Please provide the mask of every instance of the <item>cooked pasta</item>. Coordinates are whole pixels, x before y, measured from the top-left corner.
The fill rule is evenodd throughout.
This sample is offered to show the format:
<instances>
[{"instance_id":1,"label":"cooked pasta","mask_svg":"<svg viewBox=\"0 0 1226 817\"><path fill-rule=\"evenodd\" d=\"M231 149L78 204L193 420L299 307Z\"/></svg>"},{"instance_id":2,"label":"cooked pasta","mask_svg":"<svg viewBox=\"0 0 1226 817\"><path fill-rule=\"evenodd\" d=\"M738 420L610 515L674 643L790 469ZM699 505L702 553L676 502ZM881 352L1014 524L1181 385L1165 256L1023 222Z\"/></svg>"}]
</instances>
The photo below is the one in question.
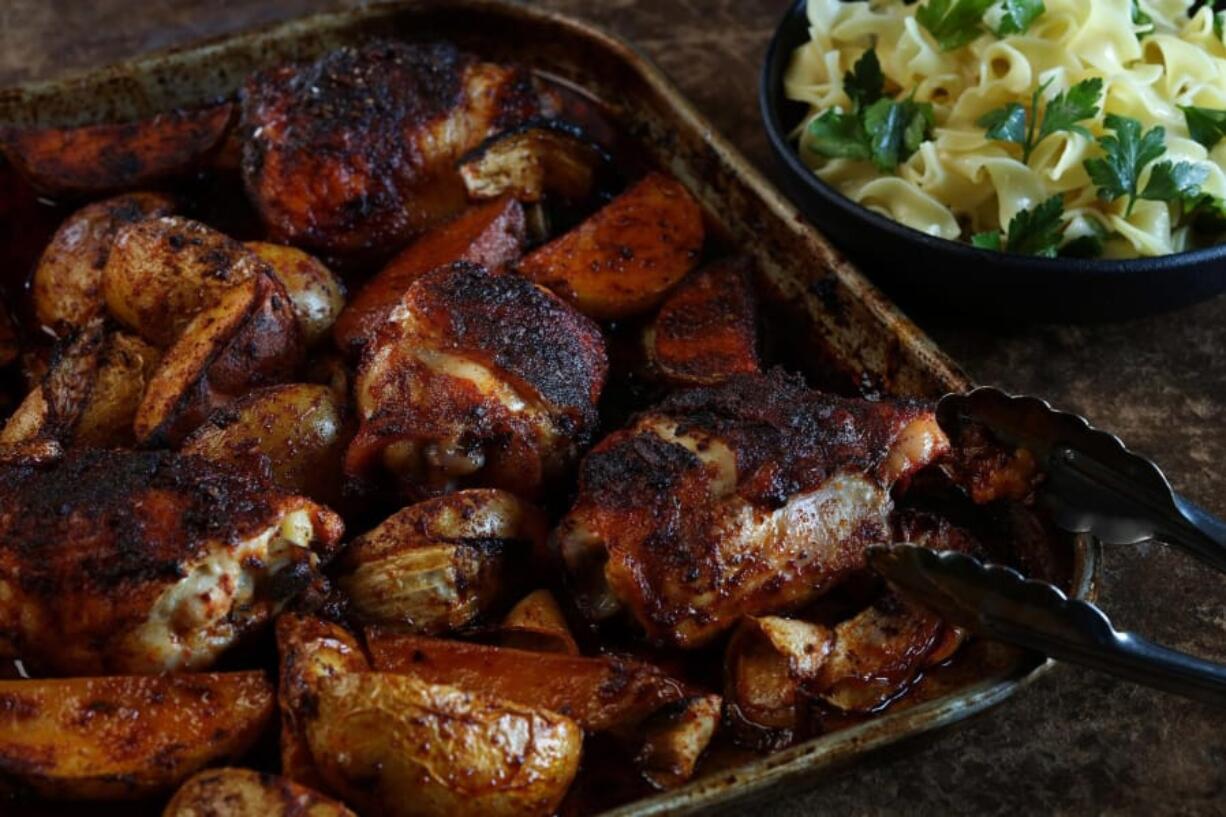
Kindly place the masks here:
<instances>
[{"instance_id":1,"label":"cooked pasta","mask_svg":"<svg viewBox=\"0 0 1226 817\"><path fill-rule=\"evenodd\" d=\"M808 0L811 40L795 52L785 77L786 95L811 109L795 133L801 157L817 176L856 202L927 234L989 246L1008 231L1008 242L998 248L1017 251L1010 224L1058 195L1061 205L1057 240L1044 255L1081 245L1077 239L1092 239L1094 255L1117 258L1162 255L1221 240L1226 234L1226 140L1189 129L1192 106L1226 131L1226 43L1211 5L1174 0L1030 0L1037 13L1021 30L1004 24L1012 4L980 2L977 26L960 42L930 22L940 10L975 0L858 0ZM1152 137L1161 159L1126 166L1122 185L1105 182L1115 169L1108 139L1126 137L1127 119L1139 122L1142 143ZM898 123L880 124L885 112L866 109L854 80L871 50L884 80L884 94L899 107ZM1093 114L1056 126L1061 104L1093 91ZM893 124L905 138L896 161L879 157L877 137ZM846 119L859 109L860 120Z\"/></svg>"}]
</instances>

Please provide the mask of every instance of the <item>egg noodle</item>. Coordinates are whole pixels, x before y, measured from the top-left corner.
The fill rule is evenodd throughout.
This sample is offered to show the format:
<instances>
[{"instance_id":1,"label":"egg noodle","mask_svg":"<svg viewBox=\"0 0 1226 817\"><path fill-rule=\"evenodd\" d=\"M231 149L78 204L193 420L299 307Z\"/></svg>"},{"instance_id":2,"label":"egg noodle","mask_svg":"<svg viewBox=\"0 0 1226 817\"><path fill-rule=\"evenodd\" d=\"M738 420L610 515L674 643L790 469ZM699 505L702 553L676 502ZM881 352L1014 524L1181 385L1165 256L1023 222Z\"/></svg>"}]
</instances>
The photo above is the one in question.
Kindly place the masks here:
<instances>
[{"instance_id":1,"label":"egg noodle","mask_svg":"<svg viewBox=\"0 0 1226 817\"><path fill-rule=\"evenodd\" d=\"M1210 6L1180 0L1031 0L1024 32L1003 23L1013 7L1005 0L988 7L981 2L964 41L946 37L931 21L945 10L949 27L975 0L923 0L909 5L897 0L808 0L811 41L795 51L785 77L786 95L811 107L796 133L801 157L817 176L856 202L924 233L988 247L1048 255L1090 242L1093 255L1117 258L1163 255L1219 241L1226 231L1226 54L1221 23ZM873 51L891 110L863 113L858 121L845 118L864 103L853 76L862 69L871 77ZM876 137L890 126L883 118L892 112L900 116L893 163L879 160ZM1028 250L1022 231L1049 215L1052 241ZM1095 102L1090 117L1067 110L1078 95ZM1140 137L1140 156L1128 149ZM1130 137L1130 119L1141 125Z\"/></svg>"}]
</instances>

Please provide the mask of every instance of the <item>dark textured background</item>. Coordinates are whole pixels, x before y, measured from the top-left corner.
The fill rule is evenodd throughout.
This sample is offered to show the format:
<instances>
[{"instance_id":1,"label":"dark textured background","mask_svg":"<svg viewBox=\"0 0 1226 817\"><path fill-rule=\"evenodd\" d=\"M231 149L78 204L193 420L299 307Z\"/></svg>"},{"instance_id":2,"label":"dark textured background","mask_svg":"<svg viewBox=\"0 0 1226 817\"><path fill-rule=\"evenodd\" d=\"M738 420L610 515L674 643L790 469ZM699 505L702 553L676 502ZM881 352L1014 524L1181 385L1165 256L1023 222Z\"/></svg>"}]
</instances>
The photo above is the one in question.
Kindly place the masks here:
<instances>
[{"instance_id":1,"label":"dark textured background","mask_svg":"<svg viewBox=\"0 0 1226 817\"><path fill-rule=\"evenodd\" d=\"M1067 667L1058 667L1003 707L923 747L871 762L808 793L758 808L771 815L832 814L1226 814L1226 713ZM1226 393L1226 363L1219 356L1226 341L1226 297L1152 319L1095 327L1044 326L1021 329L969 329L952 320L912 314L977 380L1039 395L1081 413L1158 459L1176 486L1211 510L1226 516L1226 437L1222 431ZM762 53L786 0L546 0L542 5L592 20L633 41L671 75L718 127L752 159L772 172L756 109L756 81ZM113 59L304 13L356 4L330 0L0 0L0 85L104 63ZM1226 661L1226 580L1155 545L1108 552L1102 601L1121 626L1137 629L1175 647Z\"/></svg>"}]
</instances>

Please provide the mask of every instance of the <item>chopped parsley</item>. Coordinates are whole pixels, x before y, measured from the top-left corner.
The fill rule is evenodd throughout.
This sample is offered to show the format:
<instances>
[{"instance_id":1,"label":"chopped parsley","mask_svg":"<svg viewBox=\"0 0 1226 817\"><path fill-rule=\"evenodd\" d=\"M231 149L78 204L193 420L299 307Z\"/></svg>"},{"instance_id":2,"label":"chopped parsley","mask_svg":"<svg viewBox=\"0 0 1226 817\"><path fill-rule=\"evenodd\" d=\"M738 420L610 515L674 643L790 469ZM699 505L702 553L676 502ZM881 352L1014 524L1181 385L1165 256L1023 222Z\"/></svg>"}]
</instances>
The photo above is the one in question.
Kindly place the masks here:
<instances>
[{"instance_id":1,"label":"chopped parsley","mask_svg":"<svg viewBox=\"0 0 1226 817\"><path fill-rule=\"evenodd\" d=\"M1100 136L1098 142L1104 153L1104 157L1085 160L1084 165L1102 200L1112 202L1124 197L1128 199L1125 215L1130 215L1138 199L1170 201L1196 196L1199 192L1199 186L1207 176L1207 170L1191 163L1163 161L1155 165L1144 190L1138 190L1142 171L1166 152L1164 127L1157 126L1143 133L1141 123L1135 119L1109 114L1104 125L1115 134Z\"/></svg>"},{"instance_id":2,"label":"chopped parsley","mask_svg":"<svg viewBox=\"0 0 1226 817\"><path fill-rule=\"evenodd\" d=\"M1055 133L1063 131L1078 133L1092 139L1091 133L1078 123L1096 116L1099 111L1099 101L1102 95L1103 83L1100 78L1091 78L1078 83L1049 101L1040 118L1038 113L1039 101L1052 80L1041 84L1033 93L1029 111L1017 102L990 111L977 120L978 125L987 129L986 134L989 139L1015 143L1022 147L1022 161L1027 164L1033 151L1042 140Z\"/></svg>"}]
</instances>

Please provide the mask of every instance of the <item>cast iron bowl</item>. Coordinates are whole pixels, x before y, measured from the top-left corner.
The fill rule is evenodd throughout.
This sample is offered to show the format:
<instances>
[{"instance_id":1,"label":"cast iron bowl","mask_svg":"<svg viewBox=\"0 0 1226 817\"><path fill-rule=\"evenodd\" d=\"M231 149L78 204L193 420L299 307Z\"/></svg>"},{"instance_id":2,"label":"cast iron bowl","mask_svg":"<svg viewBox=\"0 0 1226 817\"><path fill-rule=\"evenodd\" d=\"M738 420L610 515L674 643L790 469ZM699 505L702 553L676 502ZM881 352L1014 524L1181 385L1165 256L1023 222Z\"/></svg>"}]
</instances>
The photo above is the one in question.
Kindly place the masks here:
<instances>
[{"instance_id":1,"label":"cast iron bowl","mask_svg":"<svg viewBox=\"0 0 1226 817\"><path fill-rule=\"evenodd\" d=\"M1108 320L1150 314L1196 302L1226 290L1226 244L1160 257L1124 260L1049 259L992 252L927 235L856 204L819 179L803 164L789 135L806 113L806 105L786 99L782 81L792 52L809 40L805 0L794 0L772 38L761 77L760 107L771 148L781 166L781 181L790 198L827 237L885 289L906 304L973 316L1027 322L1046 320Z\"/></svg>"}]
</instances>

